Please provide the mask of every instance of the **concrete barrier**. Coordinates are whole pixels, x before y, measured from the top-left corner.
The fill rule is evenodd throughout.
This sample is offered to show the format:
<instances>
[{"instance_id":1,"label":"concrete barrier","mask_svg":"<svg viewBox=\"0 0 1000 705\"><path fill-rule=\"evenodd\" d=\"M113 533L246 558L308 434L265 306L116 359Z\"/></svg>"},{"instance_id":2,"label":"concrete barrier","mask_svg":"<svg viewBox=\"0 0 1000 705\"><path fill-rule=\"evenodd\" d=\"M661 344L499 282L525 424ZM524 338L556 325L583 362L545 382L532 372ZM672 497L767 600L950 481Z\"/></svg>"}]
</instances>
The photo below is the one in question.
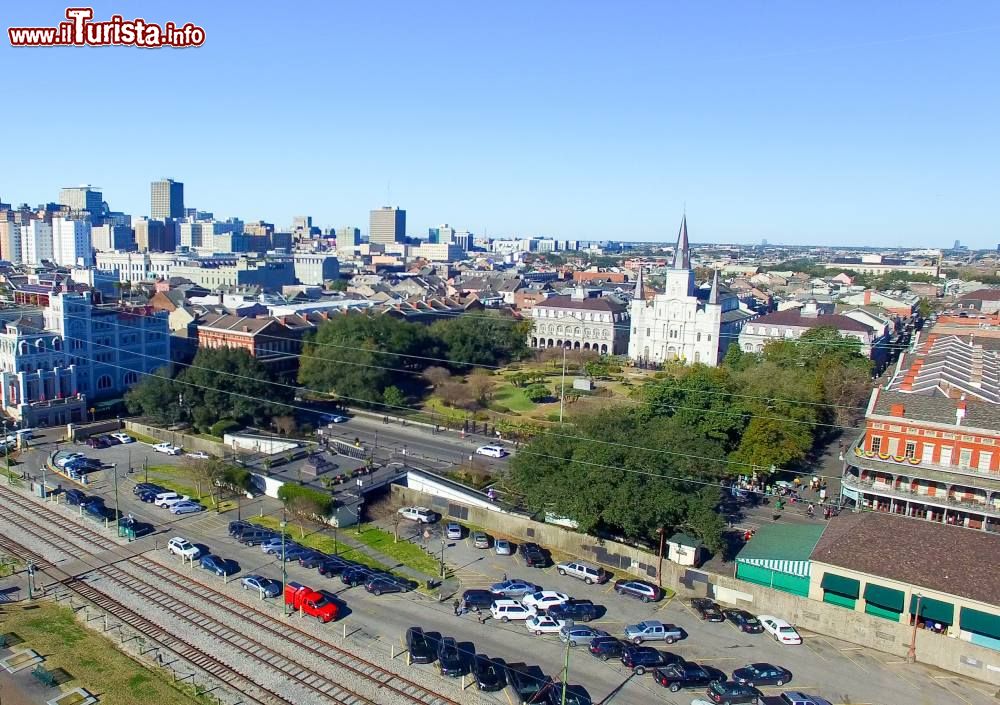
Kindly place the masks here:
<instances>
[{"instance_id":1,"label":"concrete barrier","mask_svg":"<svg viewBox=\"0 0 1000 705\"><path fill-rule=\"evenodd\" d=\"M201 451L213 455L221 457L233 452L233 448L227 446L220 441L215 441L177 431L172 431L130 420L126 420L124 424L127 431L131 431L182 447L185 451ZM249 453L249 451L243 451L237 448L237 452Z\"/></svg>"}]
</instances>

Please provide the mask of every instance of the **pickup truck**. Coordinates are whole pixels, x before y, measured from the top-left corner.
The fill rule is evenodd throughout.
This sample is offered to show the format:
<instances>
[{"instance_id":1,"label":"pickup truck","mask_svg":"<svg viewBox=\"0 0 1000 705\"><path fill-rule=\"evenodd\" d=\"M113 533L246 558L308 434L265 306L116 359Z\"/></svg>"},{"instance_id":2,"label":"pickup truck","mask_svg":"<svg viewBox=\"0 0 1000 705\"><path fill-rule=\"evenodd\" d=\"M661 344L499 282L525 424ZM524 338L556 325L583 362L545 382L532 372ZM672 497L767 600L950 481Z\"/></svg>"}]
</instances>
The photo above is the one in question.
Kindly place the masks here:
<instances>
[{"instance_id":1,"label":"pickup truck","mask_svg":"<svg viewBox=\"0 0 1000 705\"><path fill-rule=\"evenodd\" d=\"M653 620L647 620L634 625L627 626L625 630L625 639L635 644L641 644L646 641L665 641L668 645L683 638L684 634L680 628L672 624L667 624Z\"/></svg>"},{"instance_id":2,"label":"pickup truck","mask_svg":"<svg viewBox=\"0 0 1000 705\"><path fill-rule=\"evenodd\" d=\"M338 612L337 605L320 593L304 585L294 582L290 582L286 585L284 597L286 605L290 605L295 610L300 610L304 613L315 617L326 624L336 618Z\"/></svg>"}]
</instances>

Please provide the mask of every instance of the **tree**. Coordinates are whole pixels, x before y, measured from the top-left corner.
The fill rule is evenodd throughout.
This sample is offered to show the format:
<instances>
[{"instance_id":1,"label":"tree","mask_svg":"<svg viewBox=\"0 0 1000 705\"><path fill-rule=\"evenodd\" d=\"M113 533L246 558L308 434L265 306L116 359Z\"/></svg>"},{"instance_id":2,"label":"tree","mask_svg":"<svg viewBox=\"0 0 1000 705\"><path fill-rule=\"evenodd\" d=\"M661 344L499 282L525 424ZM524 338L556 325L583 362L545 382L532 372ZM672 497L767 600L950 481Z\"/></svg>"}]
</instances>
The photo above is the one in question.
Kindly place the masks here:
<instances>
[{"instance_id":1,"label":"tree","mask_svg":"<svg viewBox=\"0 0 1000 705\"><path fill-rule=\"evenodd\" d=\"M447 368L439 366L432 366L423 371L423 376L433 387L437 388L451 378L451 373Z\"/></svg>"},{"instance_id":2,"label":"tree","mask_svg":"<svg viewBox=\"0 0 1000 705\"><path fill-rule=\"evenodd\" d=\"M347 290L348 286L348 282L346 280L338 279L333 280L327 280L325 283L326 288L331 291L339 292L343 292Z\"/></svg>"},{"instance_id":3,"label":"tree","mask_svg":"<svg viewBox=\"0 0 1000 705\"><path fill-rule=\"evenodd\" d=\"M294 415L288 414L273 417L272 423L278 434L286 436L292 435L296 430L297 426Z\"/></svg>"},{"instance_id":4,"label":"tree","mask_svg":"<svg viewBox=\"0 0 1000 705\"><path fill-rule=\"evenodd\" d=\"M539 384L532 384L524 388L524 395L530 401L534 403L539 403L545 400L551 396L551 392L545 385Z\"/></svg>"},{"instance_id":5,"label":"tree","mask_svg":"<svg viewBox=\"0 0 1000 705\"><path fill-rule=\"evenodd\" d=\"M178 399L178 385L171 379L172 375L169 367L163 367L156 370L153 374L144 376L141 381L125 394L126 407L131 414L140 414L151 418L158 423L164 425L170 425L178 422L182 415Z\"/></svg>"},{"instance_id":6,"label":"tree","mask_svg":"<svg viewBox=\"0 0 1000 705\"><path fill-rule=\"evenodd\" d=\"M479 405L485 407L491 398L496 385L496 380L489 370L475 369L468 379L466 385L469 389L470 393Z\"/></svg>"},{"instance_id":7,"label":"tree","mask_svg":"<svg viewBox=\"0 0 1000 705\"><path fill-rule=\"evenodd\" d=\"M472 316L466 315L435 322L431 327L431 333L440 340L446 351L446 358L459 368L475 365L497 366L524 356L528 353L527 339L533 327L533 321L521 321L493 311Z\"/></svg>"},{"instance_id":8,"label":"tree","mask_svg":"<svg viewBox=\"0 0 1000 705\"><path fill-rule=\"evenodd\" d=\"M931 303L927 297L922 297L918 303L918 313L920 317L926 319L932 314L933 310Z\"/></svg>"},{"instance_id":9,"label":"tree","mask_svg":"<svg viewBox=\"0 0 1000 705\"><path fill-rule=\"evenodd\" d=\"M213 505L218 510L219 506L218 495L221 486L230 468L226 462L220 458L212 456L206 458L186 458L185 465L185 474L195 483L199 496L202 496L202 486L206 487L211 495Z\"/></svg>"},{"instance_id":10,"label":"tree","mask_svg":"<svg viewBox=\"0 0 1000 705\"><path fill-rule=\"evenodd\" d=\"M383 390L383 402L389 411L397 411L406 405L406 397L400 389L394 385L390 385Z\"/></svg>"},{"instance_id":11,"label":"tree","mask_svg":"<svg viewBox=\"0 0 1000 705\"><path fill-rule=\"evenodd\" d=\"M589 378L592 380L603 377L607 377L610 373L611 364L609 360L604 357L588 361L584 365L584 369Z\"/></svg>"}]
</instances>

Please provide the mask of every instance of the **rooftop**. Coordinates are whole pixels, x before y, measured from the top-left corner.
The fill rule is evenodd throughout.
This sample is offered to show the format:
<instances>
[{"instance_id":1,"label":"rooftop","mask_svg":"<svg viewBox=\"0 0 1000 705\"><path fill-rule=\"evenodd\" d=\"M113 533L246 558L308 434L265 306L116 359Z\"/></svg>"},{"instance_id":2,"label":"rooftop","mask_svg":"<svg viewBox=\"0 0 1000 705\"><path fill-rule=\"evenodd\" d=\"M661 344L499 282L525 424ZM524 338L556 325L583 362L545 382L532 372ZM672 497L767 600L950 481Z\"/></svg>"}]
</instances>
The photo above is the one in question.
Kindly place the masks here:
<instances>
[{"instance_id":1,"label":"rooftop","mask_svg":"<svg viewBox=\"0 0 1000 705\"><path fill-rule=\"evenodd\" d=\"M1000 605L1000 535L992 533L901 517L885 513L863 512L843 515L830 523L811 556L813 560L904 583L994 605Z\"/></svg>"},{"instance_id":2,"label":"rooftop","mask_svg":"<svg viewBox=\"0 0 1000 705\"><path fill-rule=\"evenodd\" d=\"M794 308L768 314L757 319L753 324L758 325L769 325L799 327L808 328L825 327L829 326L841 331L849 331L861 333L874 333L874 328L849 317L839 314L831 314L803 315L802 309Z\"/></svg>"},{"instance_id":3,"label":"rooftop","mask_svg":"<svg viewBox=\"0 0 1000 705\"><path fill-rule=\"evenodd\" d=\"M751 541L744 546L736 558L742 560L778 560L801 561L808 560L821 536L826 525L817 523L789 524L776 523L761 525Z\"/></svg>"},{"instance_id":4,"label":"rooftop","mask_svg":"<svg viewBox=\"0 0 1000 705\"><path fill-rule=\"evenodd\" d=\"M625 311L626 306L607 297L594 297L582 299L575 299L568 295L557 295L548 298L535 304L535 308L544 307L602 311L617 313Z\"/></svg>"}]
</instances>

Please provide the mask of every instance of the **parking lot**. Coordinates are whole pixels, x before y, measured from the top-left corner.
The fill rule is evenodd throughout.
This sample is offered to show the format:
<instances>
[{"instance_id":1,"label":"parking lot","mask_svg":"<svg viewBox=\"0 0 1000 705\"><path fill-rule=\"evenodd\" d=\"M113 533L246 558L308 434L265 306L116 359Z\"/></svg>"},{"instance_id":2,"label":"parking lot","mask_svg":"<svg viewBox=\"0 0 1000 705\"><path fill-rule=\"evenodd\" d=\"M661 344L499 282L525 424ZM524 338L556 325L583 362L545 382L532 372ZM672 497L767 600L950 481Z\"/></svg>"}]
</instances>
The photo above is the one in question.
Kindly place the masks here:
<instances>
[{"instance_id":1,"label":"parking lot","mask_svg":"<svg viewBox=\"0 0 1000 705\"><path fill-rule=\"evenodd\" d=\"M769 662L792 671L794 679L783 688L763 687L764 693L775 694L786 688L819 694L834 703L902 705L952 702L979 705L994 701L988 685L904 662L898 658L805 632L803 646L782 646L763 635L744 634L728 623L705 623L678 597L649 605L614 594L611 583L593 586L557 573L556 568L527 568L517 550L510 556L499 556L491 549L473 548L467 530L461 541L446 541L444 556L462 590L488 587L501 579L517 577L606 607L606 612L591 624L620 637L625 626L649 618L680 625L688 637L673 645L648 644L727 672L752 662ZM556 636L534 636L519 621L503 624L471 614L455 616L450 596L444 603L419 592L373 596L360 587L348 588L336 578L323 578L315 572L290 563L288 578L336 593L350 608L341 625L327 625L328 629L352 631L356 638L399 650L405 629L415 625L456 639L468 648L511 662L522 661L539 666L548 675L559 679L567 652ZM130 488L143 477L140 471L128 473L129 464L140 469L145 458L151 464L180 464L184 459L155 453L148 445L137 443L97 450L74 448L118 466L121 509L154 526L154 534L141 540L153 551L163 553L167 538L180 534L222 557L237 561L242 574L255 573L281 579L280 561L256 548L243 547L227 535L227 525L236 512L220 514L211 511L179 517L135 499ZM671 693L655 683L650 675L632 676L616 661L601 662L583 647L570 650L568 682L583 685L595 702L647 703L652 699L675 705L687 704L702 691ZM405 522L400 525L401 536L440 551L437 529L425 540L423 526ZM280 514L280 507L275 500L260 498L243 503L243 515ZM110 500L114 488L111 468L99 472L87 490ZM203 581L218 579L196 570L195 577ZM42 457L52 446L30 450ZM238 591L238 579L225 588ZM280 612L280 603L272 601L271 608ZM433 663L412 668L434 669Z\"/></svg>"}]
</instances>

